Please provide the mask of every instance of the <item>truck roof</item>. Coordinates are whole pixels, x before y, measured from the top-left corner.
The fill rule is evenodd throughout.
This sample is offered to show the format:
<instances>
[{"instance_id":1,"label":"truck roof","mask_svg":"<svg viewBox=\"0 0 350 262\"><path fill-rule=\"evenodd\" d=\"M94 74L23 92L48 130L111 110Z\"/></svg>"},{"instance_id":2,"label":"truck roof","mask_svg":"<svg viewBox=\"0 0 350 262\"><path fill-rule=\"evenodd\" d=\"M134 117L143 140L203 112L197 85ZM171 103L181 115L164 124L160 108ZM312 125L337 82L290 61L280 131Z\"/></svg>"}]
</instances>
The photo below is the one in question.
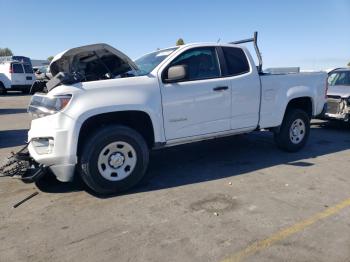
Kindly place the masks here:
<instances>
[{"instance_id":1,"label":"truck roof","mask_svg":"<svg viewBox=\"0 0 350 262\"><path fill-rule=\"evenodd\" d=\"M14 62L26 64L30 64L31 66L31 62L30 58L23 56L2 56L4 57L0 57L0 63L9 63Z\"/></svg>"},{"instance_id":2,"label":"truck roof","mask_svg":"<svg viewBox=\"0 0 350 262\"><path fill-rule=\"evenodd\" d=\"M193 46L209 46L207 45L216 46L237 46L241 47L243 46L229 43L222 43L218 42L220 43L214 42L193 42L195 43L190 43L179 46L176 46L164 48L165 49L173 48L180 47L178 48ZM164 49L159 49L162 50Z\"/></svg>"},{"instance_id":3,"label":"truck roof","mask_svg":"<svg viewBox=\"0 0 350 262\"><path fill-rule=\"evenodd\" d=\"M343 71L350 71L350 67L345 67L343 68L337 68L330 71L329 73Z\"/></svg>"}]
</instances>

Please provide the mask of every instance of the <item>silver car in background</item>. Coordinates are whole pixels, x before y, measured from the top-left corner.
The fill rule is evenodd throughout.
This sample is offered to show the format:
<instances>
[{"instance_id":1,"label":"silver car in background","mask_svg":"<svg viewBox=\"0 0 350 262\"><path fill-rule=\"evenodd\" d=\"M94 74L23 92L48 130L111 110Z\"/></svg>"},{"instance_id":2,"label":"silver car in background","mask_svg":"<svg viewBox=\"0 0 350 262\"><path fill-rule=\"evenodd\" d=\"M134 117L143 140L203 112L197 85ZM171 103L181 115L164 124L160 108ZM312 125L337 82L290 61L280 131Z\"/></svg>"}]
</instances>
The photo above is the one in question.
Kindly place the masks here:
<instances>
[{"instance_id":1,"label":"silver car in background","mask_svg":"<svg viewBox=\"0 0 350 262\"><path fill-rule=\"evenodd\" d=\"M329 86L327 94L327 110L324 116L328 119L333 119L340 120L348 122L350 119L350 68L339 68L329 72L328 82Z\"/></svg>"}]
</instances>

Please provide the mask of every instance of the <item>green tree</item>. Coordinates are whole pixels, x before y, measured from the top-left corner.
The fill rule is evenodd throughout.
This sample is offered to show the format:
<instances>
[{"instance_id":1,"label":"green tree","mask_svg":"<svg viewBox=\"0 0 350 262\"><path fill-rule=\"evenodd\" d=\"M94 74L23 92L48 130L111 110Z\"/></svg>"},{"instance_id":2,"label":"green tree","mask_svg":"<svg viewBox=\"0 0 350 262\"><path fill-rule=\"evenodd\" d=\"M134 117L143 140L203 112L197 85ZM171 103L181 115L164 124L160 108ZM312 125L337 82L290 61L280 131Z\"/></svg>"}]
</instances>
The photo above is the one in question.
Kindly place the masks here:
<instances>
[{"instance_id":1,"label":"green tree","mask_svg":"<svg viewBox=\"0 0 350 262\"><path fill-rule=\"evenodd\" d=\"M184 45L185 43L183 39L181 38L179 38L176 42L176 46Z\"/></svg>"},{"instance_id":2,"label":"green tree","mask_svg":"<svg viewBox=\"0 0 350 262\"><path fill-rule=\"evenodd\" d=\"M50 62L53 60L54 56L50 56L46 59Z\"/></svg>"},{"instance_id":3,"label":"green tree","mask_svg":"<svg viewBox=\"0 0 350 262\"><path fill-rule=\"evenodd\" d=\"M350 62L346 65L350 67Z\"/></svg>"},{"instance_id":4,"label":"green tree","mask_svg":"<svg viewBox=\"0 0 350 262\"><path fill-rule=\"evenodd\" d=\"M12 51L8 48L0 48L0 56L11 56L13 55Z\"/></svg>"}]
</instances>

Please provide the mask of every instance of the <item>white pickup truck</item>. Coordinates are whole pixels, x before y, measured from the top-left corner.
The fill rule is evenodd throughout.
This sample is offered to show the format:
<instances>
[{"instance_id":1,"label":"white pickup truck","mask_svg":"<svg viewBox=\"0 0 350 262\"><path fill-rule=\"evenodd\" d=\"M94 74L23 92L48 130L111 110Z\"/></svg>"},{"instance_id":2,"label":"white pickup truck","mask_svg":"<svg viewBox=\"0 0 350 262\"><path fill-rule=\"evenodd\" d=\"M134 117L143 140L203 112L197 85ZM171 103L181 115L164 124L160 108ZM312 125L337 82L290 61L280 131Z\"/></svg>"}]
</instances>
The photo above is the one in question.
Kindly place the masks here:
<instances>
[{"instance_id":1,"label":"white pickup truck","mask_svg":"<svg viewBox=\"0 0 350 262\"><path fill-rule=\"evenodd\" d=\"M267 129L273 132L277 145L287 151L296 151L302 148L308 139L311 118L321 113L326 101L327 73L282 74L274 75L261 73L261 57L257 47L255 34L254 38L227 44L217 43L198 43L169 48L147 54L134 62L124 54L106 44L97 44L70 49L55 56L50 66L54 78L48 84L49 94L37 94L33 96L28 110L36 119L32 120L28 138L28 149L31 157L42 166L49 167L59 181L71 181L76 170L90 188L99 193L109 193L127 190L141 180L146 171L149 160L149 150L220 137L250 132L256 130ZM247 49L239 44L253 41L259 58L259 66L255 66L254 62Z\"/></svg>"}]
</instances>

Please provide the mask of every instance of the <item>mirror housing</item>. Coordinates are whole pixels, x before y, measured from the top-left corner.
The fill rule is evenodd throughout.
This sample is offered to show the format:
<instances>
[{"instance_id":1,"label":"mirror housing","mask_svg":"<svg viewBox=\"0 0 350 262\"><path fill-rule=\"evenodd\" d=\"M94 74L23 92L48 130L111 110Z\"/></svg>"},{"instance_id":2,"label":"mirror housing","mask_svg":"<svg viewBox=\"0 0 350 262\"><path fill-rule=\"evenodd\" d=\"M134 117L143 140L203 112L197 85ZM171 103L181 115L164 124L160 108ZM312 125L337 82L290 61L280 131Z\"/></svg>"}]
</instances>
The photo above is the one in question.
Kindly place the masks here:
<instances>
[{"instance_id":1,"label":"mirror housing","mask_svg":"<svg viewBox=\"0 0 350 262\"><path fill-rule=\"evenodd\" d=\"M168 68L168 77L164 80L168 83L177 82L177 81L184 80L187 76L187 66L183 65L175 65L177 66L172 66Z\"/></svg>"}]
</instances>

